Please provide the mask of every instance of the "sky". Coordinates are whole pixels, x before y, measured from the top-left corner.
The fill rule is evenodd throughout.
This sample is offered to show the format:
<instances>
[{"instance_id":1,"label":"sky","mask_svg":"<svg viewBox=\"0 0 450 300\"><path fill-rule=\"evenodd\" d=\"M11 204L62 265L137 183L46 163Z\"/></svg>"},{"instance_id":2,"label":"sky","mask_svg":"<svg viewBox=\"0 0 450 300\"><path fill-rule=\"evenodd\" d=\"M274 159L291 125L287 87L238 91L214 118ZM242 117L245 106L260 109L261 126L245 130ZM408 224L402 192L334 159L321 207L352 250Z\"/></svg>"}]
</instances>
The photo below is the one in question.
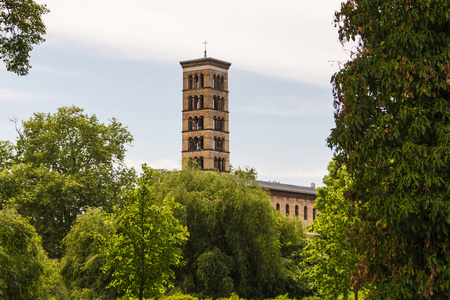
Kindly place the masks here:
<instances>
[{"instance_id":1,"label":"sky","mask_svg":"<svg viewBox=\"0 0 450 300\"><path fill-rule=\"evenodd\" d=\"M340 7L340 0L305 1L293 0L268 1L264 0L130 0L126 1L108 0L37 0L52 11L43 18L47 27L46 42L35 47L31 53L32 68L28 76L19 76L6 70L2 62L0 66L0 139L14 142L17 136L12 118L20 121L30 119L35 112L55 113L58 107L75 105L84 109L86 114L94 114L105 124L113 117L129 129L134 139L127 152L126 164L138 168L144 162L154 168L181 169L182 91L182 70L179 62L203 57L205 39L208 56L232 63L229 72L230 162L233 167L254 167L258 173L258 179L307 186L314 182L318 186L322 186L322 177L327 174L327 166L332 157L332 150L327 147L326 140L334 125L331 77L339 68L339 63L348 60L348 51L338 42L338 34L333 22L334 14Z\"/></svg>"}]
</instances>

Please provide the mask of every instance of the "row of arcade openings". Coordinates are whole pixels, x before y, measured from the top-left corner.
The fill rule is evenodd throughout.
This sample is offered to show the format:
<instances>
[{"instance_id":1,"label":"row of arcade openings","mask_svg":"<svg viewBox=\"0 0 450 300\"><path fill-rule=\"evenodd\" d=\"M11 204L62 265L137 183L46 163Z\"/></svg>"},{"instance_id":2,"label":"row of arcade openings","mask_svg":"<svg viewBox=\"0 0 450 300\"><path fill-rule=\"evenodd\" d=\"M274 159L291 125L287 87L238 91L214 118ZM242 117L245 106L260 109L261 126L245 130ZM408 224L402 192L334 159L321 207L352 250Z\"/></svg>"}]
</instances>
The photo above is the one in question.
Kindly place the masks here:
<instances>
[{"instance_id":1,"label":"row of arcade openings","mask_svg":"<svg viewBox=\"0 0 450 300\"><path fill-rule=\"evenodd\" d=\"M304 220L307 220L308 216L308 207L306 206L304 206L304 215L303 213ZM294 212L295 216L299 217L299 206L295 204L295 208ZM289 204L286 204L285 211L287 216L290 215L290 209ZM316 210L314 207L312 212L313 214L313 221L315 218L316 214ZM279 211L280 211L280 205L278 202L276 205L276 210Z\"/></svg>"},{"instance_id":2,"label":"row of arcade openings","mask_svg":"<svg viewBox=\"0 0 450 300\"><path fill-rule=\"evenodd\" d=\"M193 137L189 138L189 146L188 151L195 151L204 150L204 148L203 137ZM224 146L225 140L224 138L214 137L214 149L212 150L220 151L224 151Z\"/></svg>"},{"instance_id":3,"label":"row of arcade openings","mask_svg":"<svg viewBox=\"0 0 450 300\"><path fill-rule=\"evenodd\" d=\"M205 117L202 116L198 117L189 117L188 122L188 130L191 131L201 130L204 129L204 118ZM224 118L216 117L214 117L213 126L212 130L223 131L224 129L224 125L225 121Z\"/></svg>"},{"instance_id":4,"label":"row of arcade openings","mask_svg":"<svg viewBox=\"0 0 450 300\"><path fill-rule=\"evenodd\" d=\"M188 89L197 89L204 88L204 76L201 72L200 74L190 75L189 74L188 81ZM223 90L225 86L224 81L224 76L216 75L214 74L212 80L213 78L212 86L214 89L218 89Z\"/></svg>"},{"instance_id":5,"label":"row of arcade openings","mask_svg":"<svg viewBox=\"0 0 450 300\"><path fill-rule=\"evenodd\" d=\"M188 101L188 110L199 110L204 108L204 97L205 96L202 95L198 96L189 96ZM213 103L212 108L215 110L224 111L224 101L225 103L224 97L214 96L213 97Z\"/></svg>"},{"instance_id":6,"label":"row of arcade openings","mask_svg":"<svg viewBox=\"0 0 450 300\"><path fill-rule=\"evenodd\" d=\"M214 158L214 169L216 169L222 172L225 171L225 158L215 157ZM197 161L197 164L201 167L199 168L204 169L204 162L203 157L194 157L193 160Z\"/></svg>"}]
</instances>

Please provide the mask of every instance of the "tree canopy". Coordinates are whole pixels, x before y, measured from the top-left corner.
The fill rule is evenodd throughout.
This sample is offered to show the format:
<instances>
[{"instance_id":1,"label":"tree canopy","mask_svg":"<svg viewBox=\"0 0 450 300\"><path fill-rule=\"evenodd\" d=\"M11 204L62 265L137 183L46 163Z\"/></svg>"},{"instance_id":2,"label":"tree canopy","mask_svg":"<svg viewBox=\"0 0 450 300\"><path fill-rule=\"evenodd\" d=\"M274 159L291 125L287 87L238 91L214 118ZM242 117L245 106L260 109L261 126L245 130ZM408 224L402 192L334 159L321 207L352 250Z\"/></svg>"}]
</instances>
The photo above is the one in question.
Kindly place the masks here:
<instances>
[{"instance_id":1,"label":"tree canopy","mask_svg":"<svg viewBox=\"0 0 450 300\"><path fill-rule=\"evenodd\" d=\"M175 272L177 280L175 287L185 292L205 297L225 297L234 292L243 297L252 298L260 298L292 292L298 297L307 292L307 288L290 280L298 276L295 263L281 254L282 247L299 243L303 236L302 227L289 222L271 207L267 192L259 187L256 182L229 175L202 171L189 164L183 171L164 172L156 187L160 197L174 197L175 201L183 205L184 211L178 212L179 216L187 226L190 236L182 251L186 264ZM288 257L293 251L288 252Z\"/></svg>"},{"instance_id":2,"label":"tree canopy","mask_svg":"<svg viewBox=\"0 0 450 300\"><path fill-rule=\"evenodd\" d=\"M113 269L113 279L109 286L116 286L128 296L136 296L140 300L161 295L170 284L170 280L175 276L172 267L179 266L182 262L182 252L180 246L186 239L188 235L187 230L174 215L173 211L181 206L168 196L158 200L155 191L155 184L159 177L156 170L152 170L144 165L142 174L138 180L137 188L129 190L125 199L124 203L114 217L117 223L115 233L108 237L103 248L106 258L105 271Z\"/></svg>"},{"instance_id":3,"label":"tree canopy","mask_svg":"<svg viewBox=\"0 0 450 300\"><path fill-rule=\"evenodd\" d=\"M357 264L361 257L354 247L349 231L354 221L351 217L352 210L352 206L350 202L345 200L343 194L350 184L349 177L345 168L336 169L335 162L331 161L328 167L329 174L324 177L323 182L326 186L317 188L317 195L315 207L320 213L313 222L309 225L308 230L315 234L307 246L306 251L308 257L303 263L310 266L302 275L310 278L317 290L317 296L321 299L358 299L358 293L361 288L358 284L353 285L352 277L356 269Z\"/></svg>"},{"instance_id":4,"label":"tree canopy","mask_svg":"<svg viewBox=\"0 0 450 300\"><path fill-rule=\"evenodd\" d=\"M47 31L41 17L49 12L45 5L41 5L32 0L0 0L0 57L6 65L6 69L20 75L27 75L31 67L29 63L30 52L35 44L39 44L45 41L43 36Z\"/></svg>"},{"instance_id":5,"label":"tree canopy","mask_svg":"<svg viewBox=\"0 0 450 300\"><path fill-rule=\"evenodd\" d=\"M0 298L5 299L17 300L30 299L50 299L50 287L47 280L50 269L49 263L41 245L41 240L36 231L26 220L12 209L4 209L0 211Z\"/></svg>"},{"instance_id":6,"label":"tree canopy","mask_svg":"<svg viewBox=\"0 0 450 300\"><path fill-rule=\"evenodd\" d=\"M95 115L90 116L83 113L82 109L75 107L61 107L55 114L45 113L36 113L30 120L23 122L14 151L13 158L0 173L0 205L15 206L20 214L31 217L30 221L42 237L45 249L53 256L61 256L60 242L69 231L76 217L89 206L102 207L108 212L119 201L122 188L130 186L135 180L135 170L126 168L123 163L126 147L132 140L131 133L113 118L109 124L101 124ZM0 151L0 155L8 155L12 151ZM8 144L3 144L2 149L7 149Z\"/></svg>"},{"instance_id":7,"label":"tree canopy","mask_svg":"<svg viewBox=\"0 0 450 300\"><path fill-rule=\"evenodd\" d=\"M78 216L72 228L63 241L66 250L61 261L61 273L70 295L70 299L78 300L111 299L117 299L121 294L114 288L106 288L112 280L112 271L104 272L101 270L106 262L106 255L102 252L100 248L104 240L108 240L115 232L116 228L116 222L100 207L98 208L90 208L83 214Z\"/></svg>"},{"instance_id":8,"label":"tree canopy","mask_svg":"<svg viewBox=\"0 0 450 300\"><path fill-rule=\"evenodd\" d=\"M354 274L355 282L359 284L370 283L372 296L381 299L429 299L447 299L450 295L449 260L450 203L449 199L450 181L449 129L450 121L450 1L434 0L346 0L336 16L341 41L356 40L358 44L352 57L333 78L336 111L335 116L336 127L332 131L327 143L335 150L338 163L346 166L352 181L345 193L345 199L351 203L353 223L349 232L356 243L356 250L365 257L358 262L357 270Z\"/></svg>"}]
</instances>

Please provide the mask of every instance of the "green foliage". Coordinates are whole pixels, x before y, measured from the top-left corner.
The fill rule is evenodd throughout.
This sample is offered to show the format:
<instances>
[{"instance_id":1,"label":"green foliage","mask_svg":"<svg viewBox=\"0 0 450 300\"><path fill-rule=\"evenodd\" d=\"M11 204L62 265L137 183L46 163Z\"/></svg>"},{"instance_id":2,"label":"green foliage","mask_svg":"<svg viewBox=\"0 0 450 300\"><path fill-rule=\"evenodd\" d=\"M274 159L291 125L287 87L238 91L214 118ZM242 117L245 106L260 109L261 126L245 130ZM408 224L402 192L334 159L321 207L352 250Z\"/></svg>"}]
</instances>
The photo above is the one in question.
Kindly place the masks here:
<instances>
[{"instance_id":1,"label":"green foliage","mask_svg":"<svg viewBox=\"0 0 450 300\"><path fill-rule=\"evenodd\" d=\"M115 221L108 217L102 208L89 208L84 214L79 215L68 235L64 238L63 242L66 247L65 253L61 261L61 272L72 299L92 299L116 299L119 295L115 288L106 289L112 278L112 272L104 273L102 268L106 261L105 255L100 250L100 246L103 240L108 240L115 230Z\"/></svg>"},{"instance_id":2,"label":"green foliage","mask_svg":"<svg viewBox=\"0 0 450 300\"><path fill-rule=\"evenodd\" d=\"M45 14L49 12L45 5L40 5L32 0L2 0L0 3L0 58L5 62L7 70L14 72L18 75L27 75L30 67L29 62L29 52L33 49L32 44L39 44L44 41L43 35L45 34L46 29L41 17Z\"/></svg>"},{"instance_id":3,"label":"green foliage","mask_svg":"<svg viewBox=\"0 0 450 300\"><path fill-rule=\"evenodd\" d=\"M317 235L310 242L306 248L306 252L309 257L303 263L311 266L305 270L304 276L311 278L317 290L317 296L321 299L352 299L355 295L357 296L361 286L353 285L352 276L356 269L357 264L362 258L352 246L352 242L348 235L348 232L353 224L350 215L352 211L351 202L344 200L343 191L348 188L349 181L349 177L344 166L338 170L335 167L335 162L333 161L328 166L329 174L324 177L323 181L326 186L317 189L317 195L315 207L320 213L307 229Z\"/></svg>"},{"instance_id":4,"label":"green foliage","mask_svg":"<svg viewBox=\"0 0 450 300\"><path fill-rule=\"evenodd\" d=\"M278 222L279 238L281 246L283 277L277 281L276 292L274 295L285 293L285 297L291 297L303 299L314 294L314 288L309 279L301 276L310 265L302 263L309 257L305 253L305 248L309 242L304 232L303 226L303 221L297 218L289 218L277 213Z\"/></svg>"},{"instance_id":5,"label":"green foliage","mask_svg":"<svg viewBox=\"0 0 450 300\"><path fill-rule=\"evenodd\" d=\"M180 206L170 197L159 199L155 198L154 186L159 177L156 171L148 168L143 164L143 173L138 180L137 188L129 191L122 208L116 213L117 231L105 241L103 250L106 255L106 264L104 270L113 270L113 280L109 286L116 286L128 296L137 296L140 300L141 298L161 295L170 284L170 279L174 277L174 273L170 268L181 265L181 250L179 246L186 240L188 235L186 227L180 224L172 213Z\"/></svg>"},{"instance_id":6,"label":"green foliage","mask_svg":"<svg viewBox=\"0 0 450 300\"><path fill-rule=\"evenodd\" d=\"M363 257L358 263L354 276L354 285L369 283L373 299L448 299L450 295L450 253L449 244L450 220L449 181L450 167L449 145L450 141L450 89L450 0L410 0L406 1L386 0L349 0L344 2L336 17L339 27L341 41L358 40L358 46L353 56L333 78L336 111L335 116L336 127L332 131L328 141L330 147L334 148L339 163L347 166L352 183L344 194L352 209L349 234L355 243L356 251Z\"/></svg>"},{"instance_id":7,"label":"green foliage","mask_svg":"<svg viewBox=\"0 0 450 300\"><path fill-rule=\"evenodd\" d=\"M113 119L108 125L100 123L95 115L89 116L83 113L82 109L75 107L61 107L56 114L36 113L30 120L23 122L15 150L17 153L9 167L0 173L0 205L14 205L22 215L31 217L31 222L43 239L44 248L54 257L60 257L61 253L60 242L69 231L77 216L90 206L102 207L109 212L120 199L121 188L132 185L135 178L134 170L127 169L123 163L126 145L132 141L130 133L119 123Z\"/></svg>"},{"instance_id":8,"label":"green foliage","mask_svg":"<svg viewBox=\"0 0 450 300\"><path fill-rule=\"evenodd\" d=\"M13 146L7 141L0 141L0 170L11 167L13 160L14 155L13 154Z\"/></svg>"},{"instance_id":9,"label":"green foliage","mask_svg":"<svg viewBox=\"0 0 450 300\"><path fill-rule=\"evenodd\" d=\"M191 295L187 295L179 293L178 293L160 298L162 300L197 300L200 299ZM217 300L244 300L246 299L240 297L234 293L229 296L230 297L225 297L217 298ZM294 300L297 298L291 298L286 294L284 295L280 295L274 298L266 298L266 300ZM206 298L206 300L210 299L212 298ZM301 298L305 300L307 299L303 298Z\"/></svg>"},{"instance_id":10,"label":"green foliage","mask_svg":"<svg viewBox=\"0 0 450 300\"><path fill-rule=\"evenodd\" d=\"M203 297L227 297L233 292L249 298L259 298L280 294L285 287L288 277L284 259L281 253L281 217L270 205L267 192L259 188L256 182L245 183L233 176L203 171L188 167L181 171L162 173L157 189L160 194L159 198L174 197L176 202L181 203L186 209L178 214L188 228L190 237L183 250L183 256L187 262L185 266L177 270L177 289ZM294 240L286 227L283 234L287 243Z\"/></svg>"},{"instance_id":11,"label":"green foliage","mask_svg":"<svg viewBox=\"0 0 450 300\"><path fill-rule=\"evenodd\" d=\"M80 186L70 175L66 175L51 171L44 167L35 168L30 165L19 164L14 166L9 170L5 169L0 174L0 180L2 187L2 204L16 207L23 216L31 216L30 223L37 229L43 240L44 248L50 253L54 255L59 252L60 241L68 232L72 223L80 209L76 209L79 203L76 193Z\"/></svg>"},{"instance_id":12,"label":"green foliage","mask_svg":"<svg viewBox=\"0 0 450 300\"><path fill-rule=\"evenodd\" d=\"M191 295L188 295L180 293L176 293L174 294L165 296L159 299L164 300L198 300L198 298Z\"/></svg>"},{"instance_id":13,"label":"green foliage","mask_svg":"<svg viewBox=\"0 0 450 300\"><path fill-rule=\"evenodd\" d=\"M0 210L0 298L14 300L50 299L51 284L49 282L50 269L49 262L41 246L41 241L34 228L21 216L11 209Z\"/></svg>"},{"instance_id":14,"label":"green foliage","mask_svg":"<svg viewBox=\"0 0 450 300\"><path fill-rule=\"evenodd\" d=\"M243 168L239 167L236 169L235 170L232 166L231 169L231 174L238 178L240 178L246 180L256 180L257 178L257 172L255 168L253 167L248 167L248 166Z\"/></svg>"}]
</instances>

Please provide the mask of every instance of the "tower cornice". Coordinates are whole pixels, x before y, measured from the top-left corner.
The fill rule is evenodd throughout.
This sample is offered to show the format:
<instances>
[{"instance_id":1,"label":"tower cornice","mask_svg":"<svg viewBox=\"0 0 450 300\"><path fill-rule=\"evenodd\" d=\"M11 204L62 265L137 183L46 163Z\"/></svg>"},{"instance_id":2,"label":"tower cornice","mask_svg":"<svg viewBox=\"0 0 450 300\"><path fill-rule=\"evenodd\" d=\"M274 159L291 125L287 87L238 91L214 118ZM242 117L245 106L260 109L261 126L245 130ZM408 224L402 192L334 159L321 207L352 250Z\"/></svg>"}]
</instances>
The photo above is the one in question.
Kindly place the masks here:
<instances>
[{"instance_id":1,"label":"tower cornice","mask_svg":"<svg viewBox=\"0 0 450 300\"><path fill-rule=\"evenodd\" d=\"M201 58L192 60L180 61L180 63L184 71L193 71L207 69L213 69L218 68L219 70L218 71L228 70L231 65L231 63L213 58L209 57L205 57L207 58Z\"/></svg>"}]
</instances>

